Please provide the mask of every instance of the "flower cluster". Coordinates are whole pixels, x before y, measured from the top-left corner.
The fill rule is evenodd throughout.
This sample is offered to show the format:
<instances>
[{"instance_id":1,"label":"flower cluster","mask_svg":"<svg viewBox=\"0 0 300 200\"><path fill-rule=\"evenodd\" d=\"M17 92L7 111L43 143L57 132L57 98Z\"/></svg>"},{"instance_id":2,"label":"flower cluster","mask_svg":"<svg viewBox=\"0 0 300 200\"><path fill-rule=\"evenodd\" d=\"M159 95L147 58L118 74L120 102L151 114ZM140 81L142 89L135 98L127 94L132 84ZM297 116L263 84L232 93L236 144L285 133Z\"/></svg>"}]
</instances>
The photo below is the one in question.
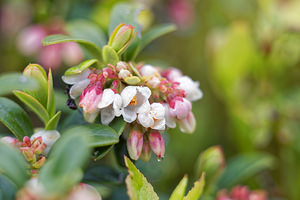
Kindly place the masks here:
<instances>
[{"instance_id":1,"label":"flower cluster","mask_svg":"<svg viewBox=\"0 0 300 200\"><path fill-rule=\"evenodd\" d=\"M58 132L54 130L50 131L41 130L33 134L30 139L28 136L24 137L22 142L15 138L8 136L1 138L1 142L3 142L18 148L22 153L27 161L30 163L32 170L33 174L37 168L38 169L42 167L46 160L46 157L50 150L50 149L55 142L60 136Z\"/></svg>"},{"instance_id":2,"label":"flower cluster","mask_svg":"<svg viewBox=\"0 0 300 200\"><path fill-rule=\"evenodd\" d=\"M267 199L267 195L266 192L262 191L253 191L249 190L246 186L237 186L233 188L232 189L228 195L226 190L222 190L218 193L217 200L265 200Z\"/></svg>"},{"instance_id":3,"label":"flower cluster","mask_svg":"<svg viewBox=\"0 0 300 200\"><path fill-rule=\"evenodd\" d=\"M164 154L164 140L160 133L167 128L175 128L177 123L182 132L191 133L195 130L196 123L192 109L192 102L200 99L202 95L198 82L194 82L190 77L182 75L180 70L172 68L166 70L150 65L139 64L135 65L121 61L114 65L108 64L104 69L87 68L78 74L66 75L62 77L63 81L68 85L72 85L69 91L70 98L75 99L79 96L79 105L83 110L85 119L92 124L99 114L101 117L101 123L107 125L116 117L122 116L129 126L127 145L128 151L132 159L137 159L142 155L143 160L148 160L151 155L151 148L158 158L163 158Z\"/></svg>"}]
</instances>

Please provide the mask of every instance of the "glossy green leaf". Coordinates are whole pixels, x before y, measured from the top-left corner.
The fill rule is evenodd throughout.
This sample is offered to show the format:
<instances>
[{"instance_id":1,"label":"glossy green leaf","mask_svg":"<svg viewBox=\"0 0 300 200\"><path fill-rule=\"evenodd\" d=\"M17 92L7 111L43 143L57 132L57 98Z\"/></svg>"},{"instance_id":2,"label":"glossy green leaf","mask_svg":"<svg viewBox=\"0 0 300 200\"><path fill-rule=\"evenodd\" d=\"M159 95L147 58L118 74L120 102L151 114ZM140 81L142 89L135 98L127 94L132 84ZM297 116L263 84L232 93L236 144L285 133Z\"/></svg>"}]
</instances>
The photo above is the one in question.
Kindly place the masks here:
<instances>
[{"instance_id":1,"label":"glossy green leaf","mask_svg":"<svg viewBox=\"0 0 300 200\"><path fill-rule=\"evenodd\" d=\"M64 194L67 192L78 183L79 183L83 175L82 167L86 164L90 154L89 143L90 138L87 133L83 133L79 130L66 131L61 137L53 146L51 150L47 161L43 167L40 172L39 179L44 186L47 193L52 194Z\"/></svg>"},{"instance_id":2,"label":"glossy green leaf","mask_svg":"<svg viewBox=\"0 0 300 200\"><path fill-rule=\"evenodd\" d=\"M25 112L19 105L12 101L6 98L2 97L0 97L0 120L4 125L8 127L13 134L20 140L22 140L24 136L31 136L33 133L33 127L30 120L28 116Z\"/></svg>"},{"instance_id":3,"label":"glossy green leaf","mask_svg":"<svg viewBox=\"0 0 300 200\"><path fill-rule=\"evenodd\" d=\"M184 200L197 200L201 197L205 184L205 174L203 173L198 181L195 182L193 187L184 198Z\"/></svg>"},{"instance_id":4,"label":"glossy green leaf","mask_svg":"<svg viewBox=\"0 0 300 200\"><path fill-rule=\"evenodd\" d=\"M56 130L56 128L58 124L61 114L61 111L58 112L50 119L46 125L45 130Z\"/></svg>"},{"instance_id":5,"label":"glossy green leaf","mask_svg":"<svg viewBox=\"0 0 300 200\"><path fill-rule=\"evenodd\" d=\"M66 36L68 35L54 34L56 35L52 35L45 37L42 41L43 45L47 46L49 45L61 43L70 42L75 42L79 44L87 50L91 55L92 56L96 58L101 59L101 49L96 45L92 42L88 40L84 39L83 39L80 37Z\"/></svg>"},{"instance_id":6,"label":"glossy green leaf","mask_svg":"<svg viewBox=\"0 0 300 200\"><path fill-rule=\"evenodd\" d=\"M69 115L62 120L60 124L59 122L58 129L58 130L62 132L67 129L75 125L85 125L89 124L84 120L82 113L78 110L74 110L68 109L71 110Z\"/></svg>"},{"instance_id":7,"label":"glossy green leaf","mask_svg":"<svg viewBox=\"0 0 300 200\"><path fill-rule=\"evenodd\" d=\"M97 62L98 64L98 60L96 59L88 59L90 60L86 60L78 65L75 66L70 68L67 70L66 70L64 75L70 75L77 74L82 72L86 69L96 64Z\"/></svg>"},{"instance_id":8,"label":"glossy green leaf","mask_svg":"<svg viewBox=\"0 0 300 200\"><path fill-rule=\"evenodd\" d=\"M113 9L111 13L110 19L109 30L109 35L111 35L111 34L116 27L121 23L124 23L128 25L132 25L135 29L135 30L139 35L141 32L141 27L136 20L136 16L137 18L139 11L140 13L140 9L138 6L128 3L118 3Z\"/></svg>"},{"instance_id":9,"label":"glossy green leaf","mask_svg":"<svg viewBox=\"0 0 300 200\"><path fill-rule=\"evenodd\" d=\"M0 142L0 161L1 159L0 166L0 172L2 173L10 180L20 189L29 178L28 172L27 171L29 166L28 165L23 155L15 148L4 143Z\"/></svg>"},{"instance_id":10,"label":"glossy green leaf","mask_svg":"<svg viewBox=\"0 0 300 200\"><path fill-rule=\"evenodd\" d=\"M105 64L109 64L116 65L119 61L119 57L115 50L111 47L107 45L103 47L103 53L102 51L103 55L102 53L103 60Z\"/></svg>"},{"instance_id":11,"label":"glossy green leaf","mask_svg":"<svg viewBox=\"0 0 300 200\"><path fill-rule=\"evenodd\" d=\"M51 69L50 68L48 75L48 85L47 92L48 90L47 94L48 92L47 98L48 96L47 101L47 109L49 117L50 118L52 118L54 115L56 110L55 97L53 86L53 81Z\"/></svg>"},{"instance_id":12,"label":"glossy green leaf","mask_svg":"<svg viewBox=\"0 0 300 200\"><path fill-rule=\"evenodd\" d=\"M139 51L140 51L146 47L149 43L158 38L164 35L175 31L176 30L176 26L173 24L160 24L162 25L157 25L157 26L152 28L146 32L142 35L141 42L139 47Z\"/></svg>"},{"instance_id":13,"label":"glossy green leaf","mask_svg":"<svg viewBox=\"0 0 300 200\"><path fill-rule=\"evenodd\" d=\"M123 132L126 126L126 122L124 121L122 117L117 117L119 118L115 118L109 125L110 127L116 131L119 136L121 136L121 135Z\"/></svg>"},{"instance_id":14,"label":"glossy green leaf","mask_svg":"<svg viewBox=\"0 0 300 200\"><path fill-rule=\"evenodd\" d=\"M67 30L70 35L74 37L83 39L89 41L94 44L100 49L107 43L106 34L102 31L98 25L90 21L80 19L78 20L74 20L68 23L67 26Z\"/></svg>"},{"instance_id":15,"label":"glossy green leaf","mask_svg":"<svg viewBox=\"0 0 300 200\"><path fill-rule=\"evenodd\" d=\"M24 76L20 73L8 73L4 74L1 74L0 77L0 95L6 95L12 93L13 90L35 90L39 88L39 84L38 83L35 79Z\"/></svg>"},{"instance_id":16,"label":"glossy green leaf","mask_svg":"<svg viewBox=\"0 0 300 200\"><path fill-rule=\"evenodd\" d=\"M186 174L183 178L172 193L169 200L182 200L184 197L186 189L188 182L188 178Z\"/></svg>"},{"instance_id":17,"label":"glossy green leaf","mask_svg":"<svg viewBox=\"0 0 300 200\"><path fill-rule=\"evenodd\" d=\"M127 84L132 85L136 85L141 81L139 77L135 76L131 76L131 77L124 78L126 79L124 80Z\"/></svg>"},{"instance_id":18,"label":"glossy green leaf","mask_svg":"<svg viewBox=\"0 0 300 200\"><path fill-rule=\"evenodd\" d=\"M91 163L87 168L85 171L84 177L83 180L85 182L102 183L107 184L122 184L124 180L125 176L121 172L110 166L103 165L103 163L97 162L91 162Z\"/></svg>"},{"instance_id":19,"label":"glossy green leaf","mask_svg":"<svg viewBox=\"0 0 300 200\"><path fill-rule=\"evenodd\" d=\"M141 200L139 199L148 200L158 200L159 198L153 189L152 185L151 185L143 175L135 166L130 160L127 156L124 157L126 165L128 169L129 174L126 179L127 192L131 200Z\"/></svg>"},{"instance_id":20,"label":"glossy green leaf","mask_svg":"<svg viewBox=\"0 0 300 200\"><path fill-rule=\"evenodd\" d=\"M217 182L217 185L219 189L223 188L230 187L243 181L266 169L273 167L274 163L274 159L271 155L263 153L248 153L250 154L245 154L234 157L231 161L229 161L224 171L220 177Z\"/></svg>"},{"instance_id":21,"label":"glossy green leaf","mask_svg":"<svg viewBox=\"0 0 300 200\"><path fill-rule=\"evenodd\" d=\"M90 147L101 147L111 145L119 142L119 136L117 132L108 126L100 124L86 124L88 125L77 126L71 127L73 128L68 129L68 132L77 131L81 132L83 134L88 134L92 137L89 144Z\"/></svg>"},{"instance_id":22,"label":"glossy green leaf","mask_svg":"<svg viewBox=\"0 0 300 200\"><path fill-rule=\"evenodd\" d=\"M109 145L111 146L98 147L94 149L94 153L93 156L95 160L99 160L101 159L113 149L114 145Z\"/></svg>"},{"instance_id":23,"label":"glossy green leaf","mask_svg":"<svg viewBox=\"0 0 300 200\"><path fill-rule=\"evenodd\" d=\"M15 194L17 190L16 186L6 177L4 175L0 175L0 199L3 200L10 200L15 199Z\"/></svg>"},{"instance_id":24,"label":"glossy green leaf","mask_svg":"<svg viewBox=\"0 0 300 200\"><path fill-rule=\"evenodd\" d=\"M49 116L47 111L45 107L33 97L30 95L24 92L18 91L13 91L13 92L19 99L21 101L33 111L44 123L45 124L47 124L49 120Z\"/></svg>"}]
</instances>

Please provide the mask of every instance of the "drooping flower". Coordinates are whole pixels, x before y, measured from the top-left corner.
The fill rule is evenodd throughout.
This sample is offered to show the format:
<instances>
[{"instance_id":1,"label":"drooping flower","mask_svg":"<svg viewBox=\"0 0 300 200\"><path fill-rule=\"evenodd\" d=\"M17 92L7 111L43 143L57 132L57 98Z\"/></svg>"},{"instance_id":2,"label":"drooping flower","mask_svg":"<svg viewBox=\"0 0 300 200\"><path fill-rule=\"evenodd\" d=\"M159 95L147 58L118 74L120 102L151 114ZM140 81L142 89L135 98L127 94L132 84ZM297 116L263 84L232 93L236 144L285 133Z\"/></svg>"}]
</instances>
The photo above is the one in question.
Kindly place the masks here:
<instances>
[{"instance_id":1,"label":"drooping flower","mask_svg":"<svg viewBox=\"0 0 300 200\"><path fill-rule=\"evenodd\" d=\"M199 87L199 82L197 82L193 81L190 77L186 76L184 76L177 79L175 81L180 83L178 88L183 90L185 91L186 99L191 100L189 101L194 101L198 100L202 98L203 94Z\"/></svg>"},{"instance_id":2,"label":"drooping flower","mask_svg":"<svg viewBox=\"0 0 300 200\"><path fill-rule=\"evenodd\" d=\"M192 106L191 102L184 98L180 97L177 97L172 100L171 100L169 104L170 106L169 113L170 111L170 116L178 119L179 120L185 119L191 111L192 107Z\"/></svg>"},{"instance_id":3,"label":"drooping flower","mask_svg":"<svg viewBox=\"0 0 300 200\"><path fill-rule=\"evenodd\" d=\"M151 90L147 87L135 86L127 86L122 90L121 95L123 103L122 115L125 121L129 123L133 122L137 118L137 114L140 113L145 112L143 111L147 110L149 105L148 100L151 94Z\"/></svg>"},{"instance_id":4,"label":"drooping flower","mask_svg":"<svg viewBox=\"0 0 300 200\"><path fill-rule=\"evenodd\" d=\"M165 145L164 140L160 133L157 131L151 131L149 135L149 143L153 152L157 155L156 156L160 159L164 158L165 150Z\"/></svg>"},{"instance_id":5,"label":"drooping flower","mask_svg":"<svg viewBox=\"0 0 300 200\"><path fill-rule=\"evenodd\" d=\"M138 120L140 124L146 128L151 128L157 130L164 130L165 128L165 110L164 106L160 103L153 103L150 105L148 105L146 110L138 115Z\"/></svg>"},{"instance_id":6,"label":"drooping flower","mask_svg":"<svg viewBox=\"0 0 300 200\"><path fill-rule=\"evenodd\" d=\"M62 80L67 84L72 86L70 89L69 93L71 98L74 99L81 95L81 94L85 88L89 85L90 81L88 78L91 72L91 70L90 69L86 69L80 73L72 75L66 75L62 76Z\"/></svg>"},{"instance_id":7,"label":"drooping flower","mask_svg":"<svg viewBox=\"0 0 300 200\"><path fill-rule=\"evenodd\" d=\"M140 158L146 162L150 160L152 151L151 152L151 148L148 140L145 136L144 138L142 152L140 157L142 157Z\"/></svg>"},{"instance_id":8,"label":"drooping flower","mask_svg":"<svg viewBox=\"0 0 300 200\"><path fill-rule=\"evenodd\" d=\"M133 160L138 160L142 152L143 144L143 133L138 129L132 129L129 134L129 136L127 140L127 149L130 156Z\"/></svg>"},{"instance_id":9,"label":"drooping flower","mask_svg":"<svg viewBox=\"0 0 300 200\"><path fill-rule=\"evenodd\" d=\"M196 121L193 113L191 112L190 111L186 118L178 121L179 127L180 125L180 129L182 132L189 133L193 133L195 131L196 125Z\"/></svg>"},{"instance_id":10,"label":"drooping flower","mask_svg":"<svg viewBox=\"0 0 300 200\"><path fill-rule=\"evenodd\" d=\"M102 124L108 125L115 117L119 117L122 113L122 99L120 95L111 89L105 89L103 92L102 98L99 103L98 106L99 109L101 109L101 120Z\"/></svg>"}]
</instances>

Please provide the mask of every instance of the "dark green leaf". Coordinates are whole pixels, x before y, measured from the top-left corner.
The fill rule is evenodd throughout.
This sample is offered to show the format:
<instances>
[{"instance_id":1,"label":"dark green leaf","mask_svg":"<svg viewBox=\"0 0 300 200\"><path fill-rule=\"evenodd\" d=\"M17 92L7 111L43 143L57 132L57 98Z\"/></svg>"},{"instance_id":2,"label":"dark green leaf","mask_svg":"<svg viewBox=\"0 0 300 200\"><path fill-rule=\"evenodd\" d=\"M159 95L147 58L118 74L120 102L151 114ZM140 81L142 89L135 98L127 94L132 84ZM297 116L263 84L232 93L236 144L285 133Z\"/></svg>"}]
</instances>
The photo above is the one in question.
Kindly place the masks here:
<instances>
[{"instance_id":1,"label":"dark green leaf","mask_svg":"<svg viewBox=\"0 0 300 200\"><path fill-rule=\"evenodd\" d=\"M81 20L75 20L68 23L67 28L69 34L74 37L83 39L89 41L94 44L100 49L106 44L107 40L104 32L95 24L89 21L83 20L79 19Z\"/></svg>"},{"instance_id":2,"label":"dark green leaf","mask_svg":"<svg viewBox=\"0 0 300 200\"><path fill-rule=\"evenodd\" d=\"M47 193L52 194L63 194L67 192L78 183L81 179L83 175L82 167L86 164L90 154L89 143L89 138L88 133L83 133L79 130L74 130L65 132L60 139L56 142L51 150L50 155L46 163L43 167L40 172L39 179L46 189Z\"/></svg>"},{"instance_id":3,"label":"dark green leaf","mask_svg":"<svg viewBox=\"0 0 300 200\"><path fill-rule=\"evenodd\" d=\"M94 153L93 155L95 160L99 160L103 158L103 157L113 149L114 145L110 145L110 146L99 147L95 148Z\"/></svg>"},{"instance_id":4,"label":"dark green leaf","mask_svg":"<svg viewBox=\"0 0 300 200\"><path fill-rule=\"evenodd\" d=\"M10 93L14 90L35 90L39 88L39 84L38 83L35 79L28 77L23 76L21 73L6 73L8 74L4 74L0 75L0 95L5 95Z\"/></svg>"},{"instance_id":5,"label":"dark green leaf","mask_svg":"<svg viewBox=\"0 0 300 200\"><path fill-rule=\"evenodd\" d=\"M99 165L94 164L94 165L88 167L85 171L85 172L83 180L86 182L103 183L107 184L108 183L120 184L123 183L125 176L124 178L124 174L108 166L104 166L103 164Z\"/></svg>"},{"instance_id":6,"label":"dark green leaf","mask_svg":"<svg viewBox=\"0 0 300 200\"><path fill-rule=\"evenodd\" d=\"M28 167L28 165L23 155L15 148L6 144L0 142L0 172L4 174L7 177L20 189L29 178L28 171L27 173Z\"/></svg>"},{"instance_id":7,"label":"dark green leaf","mask_svg":"<svg viewBox=\"0 0 300 200\"><path fill-rule=\"evenodd\" d=\"M90 41L85 39L79 38L81 37L76 37L64 35L56 34L57 35L52 35L48 36L43 39L42 43L46 46L54 44L69 42L75 42L79 44L87 50L91 55L92 56L96 58L101 59L101 49L96 45Z\"/></svg>"},{"instance_id":8,"label":"dark green leaf","mask_svg":"<svg viewBox=\"0 0 300 200\"><path fill-rule=\"evenodd\" d=\"M13 134L20 140L22 140L24 136L31 136L33 133L33 128L30 120L28 116L25 112L19 105L12 101L6 98L0 97L0 120L4 125L8 127Z\"/></svg>"},{"instance_id":9,"label":"dark green leaf","mask_svg":"<svg viewBox=\"0 0 300 200\"><path fill-rule=\"evenodd\" d=\"M36 114L37 114L40 119L45 123L43 124L47 124L49 120L49 116L47 111L46 109L40 102L30 95L24 92L18 91L13 91L13 92L19 99L20 100L27 106Z\"/></svg>"},{"instance_id":10,"label":"dark green leaf","mask_svg":"<svg viewBox=\"0 0 300 200\"><path fill-rule=\"evenodd\" d=\"M70 68L67 71L66 69L65 75L70 75L77 74L82 72L86 69L92 66L98 62L98 60L96 59L88 59L90 60L86 60L78 65Z\"/></svg>"},{"instance_id":11,"label":"dark green leaf","mask_svg":"<svg viewBox=\"0 0 300 200\"><path fill-rule=\"evenodd\" d=\"M120 137L123 132L126 126L126 122L124 121L122 117L117 117L119 118L116 118L108 125L117 132Z\"/></svg>"},{"instance_id":12,"label":"dark green leaf","mask_svg":"<svg viewBox=\"0 0 300 200\"><path fill-rule=\"evenodd\" d=\"M91 138L89 146L94 147L101 147L110 145L115 144L119 142L119 136L117 132L108 126L100 124L86 124L88 125L77 126L73 127L68 130L68 132L72 132L72 131L76 132L77 131L82 133L83 134L87 134L91 135L92 139Z\"/></svg>"},{"instance_id":13,"label":"dark green leaf","mask_svg":"<svg viewBox=\"0 0 300 200\"><path fill-rule=\"evenodd\" d=\"M239 183L249 178L262 171L263 170L271 168L274 164L274 160L272 156L267 154L261 153L248 153L250 154L246 154L237 156L230 161L227 165L225 169L225 170L220 177L217 182L217 185L219 189L227 187L227 188Z\"/></svg>"},{"instance_id":14,"label":"dark green leaf","mask_svg":"<svg viewBox=\"0 0 300 200\"><path fill-rule=\"evenodd\" d=\"M56 110L55 97L53 86L53 81L51 69L50 68L48 75L48 80L47 95L48 99L47 97L47 109L49 117L50 118L52 118L54 115Z\"/></svg>"}]
</instances>

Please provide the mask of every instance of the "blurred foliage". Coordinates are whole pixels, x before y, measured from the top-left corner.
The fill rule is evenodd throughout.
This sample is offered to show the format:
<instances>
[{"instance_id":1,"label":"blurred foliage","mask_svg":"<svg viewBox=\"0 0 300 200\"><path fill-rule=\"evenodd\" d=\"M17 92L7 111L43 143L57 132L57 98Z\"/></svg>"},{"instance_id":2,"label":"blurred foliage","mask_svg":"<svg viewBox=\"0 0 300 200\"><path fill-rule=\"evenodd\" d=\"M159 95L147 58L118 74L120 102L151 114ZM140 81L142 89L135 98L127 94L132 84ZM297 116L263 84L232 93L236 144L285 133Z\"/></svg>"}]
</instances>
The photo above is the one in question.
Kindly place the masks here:
<instances>
[{"instance_id":1,"label":"blurred foliage","mask_svg":"<svg viewBox=\"0 0 300 200\"><path fill-rule=\"evenodd\" d=\"M264 171L256 175L251 175L237 183L246 184L253 189L260 188L268 192L269 196L292 200L300 200L300 167L299 163L300 151L299 145L300 139L300 91L299 87L300 75L300 0L211 0L195 1L181 0L191 5L190 7L174 6L174 0L157 1L139 1L134 2L143 4L146 9L139 17L145 31L150 24L176 22L180 23L184 19L191 19L190 15L185 18L175 18L177 12L183 14L194 12L193 19L189 27L180 28L177 32L159 39L143 50L137 60L168 66L174 66L182 69L185 73L201 83L200 87L204 92L204 98L193 107L197 121L197 131L192 135L183 135L179 129L171 130L166 136L167 150L165 159L159 163L154 158L147 163L138 160L136 164L156 190L160 197L168 196L186 172L196 180L194 166L200 153L212 145L219 145L223 150L227 160L233 159L228 165L245 154L252 155L259 150L266 153L267 160L262 163ZM28 62L36 62L36 57L24 57L17 49L17 34L27 25L39 23L46 25L52 20L58 18L65 22L71 30L74 19L86 19L92 21L105 31L109 30L108 23L110 10L118 0L110 1L83 0L11 1L1 2L0 72L21 71ZM115 186L111 190L99 185L99 190L108 196L113 193L111 200L126 196L124 187ZM63 91L64 87L60 78L66 66L62 65L54 71L54 88ZM68 124L66 116L71 113L64 108L62 115L64 125ZM56 101L59 108L64 105L63 96L59 94ZM109 154L101 163L116 162ZM1 126L1 133L9 132ZM256 163L245 163L245 167ZM41 125L36 119L34 125ZM14 12L13 18L10 10ZM269 165L273 166L269 171Z\"/></svg>"}]
</instances>

